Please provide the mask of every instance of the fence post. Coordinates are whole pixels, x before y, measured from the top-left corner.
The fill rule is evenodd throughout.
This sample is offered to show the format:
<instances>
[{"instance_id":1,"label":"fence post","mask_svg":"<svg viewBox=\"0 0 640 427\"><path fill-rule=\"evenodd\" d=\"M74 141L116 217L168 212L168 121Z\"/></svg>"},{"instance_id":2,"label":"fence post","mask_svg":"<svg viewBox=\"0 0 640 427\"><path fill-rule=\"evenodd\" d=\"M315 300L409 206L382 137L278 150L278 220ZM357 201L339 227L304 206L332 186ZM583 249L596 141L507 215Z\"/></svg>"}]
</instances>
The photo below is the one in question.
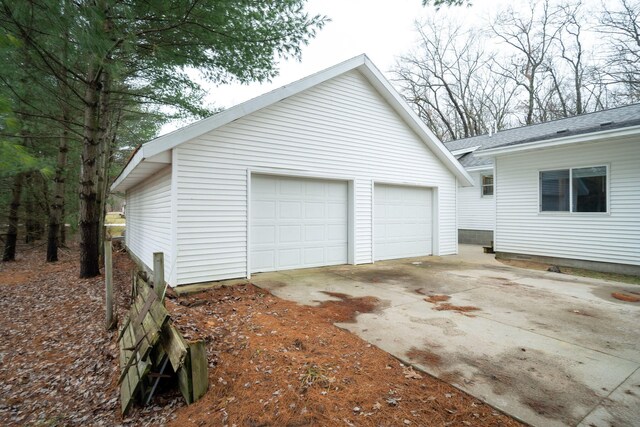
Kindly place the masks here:
<instances>
[{"instance_id":1,"label":"fence post","mask_svg":"<svg viewBox=\"0 0 640 427\"><path fill-rule=\"evenodd\" d=\"M112 243L110 238L105 238L104 245L105 280L105 289L106 311L106 326L107 330L111 329L115 326L114 309L113 285L112 272Z\"/></svg>"},{"instance_id":2,"label":"fence post","mask_svg":"<svg viewBox=\"0 0 640 427\"><path fill-rule=\"evenodd\" d=\"M159 298L161 302L164 300L166 286L164 278L164 257L163 252L157 252L153 254L153 283L154 289Z\"/></svg>"}]
</instances>

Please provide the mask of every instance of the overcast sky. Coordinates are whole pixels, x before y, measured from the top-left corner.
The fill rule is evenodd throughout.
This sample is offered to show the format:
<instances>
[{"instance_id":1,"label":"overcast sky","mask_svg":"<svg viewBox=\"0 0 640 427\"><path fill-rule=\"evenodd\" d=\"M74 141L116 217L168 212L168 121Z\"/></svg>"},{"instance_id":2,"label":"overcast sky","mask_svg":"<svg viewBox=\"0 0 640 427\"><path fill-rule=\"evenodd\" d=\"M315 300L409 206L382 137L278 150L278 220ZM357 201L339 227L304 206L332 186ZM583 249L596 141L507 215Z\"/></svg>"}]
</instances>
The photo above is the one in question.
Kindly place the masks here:
<instances>
[{"instance_id":1,"label":"overcast sky","mask_svg":"<svg viewBox=\"0 0 640 427\"><path fill-rule=\"evenodd\" d=\"M448 20L459 20L470 23L486 22L499 6L506 4L506 0L476 0L475 5L468 7L444 8L438 11L431 7L422 7L422 0L308 0L307 9L310 14L322 14L328 16L331 20L303 50L301 62L291 60L279 63L280 75L270 83L244 85L234 84L210 87L206 103L218 107L227 108L252 98L363 53L367 54L376 66L388 77L397 57L409 50L417 42L414 21L433 15ZM187 123L173 123L163 127L161 134L168 132ZM520 3L526 7L526 2L522 0L511 0L509 4Z\"/></svg>"}]
</instances>

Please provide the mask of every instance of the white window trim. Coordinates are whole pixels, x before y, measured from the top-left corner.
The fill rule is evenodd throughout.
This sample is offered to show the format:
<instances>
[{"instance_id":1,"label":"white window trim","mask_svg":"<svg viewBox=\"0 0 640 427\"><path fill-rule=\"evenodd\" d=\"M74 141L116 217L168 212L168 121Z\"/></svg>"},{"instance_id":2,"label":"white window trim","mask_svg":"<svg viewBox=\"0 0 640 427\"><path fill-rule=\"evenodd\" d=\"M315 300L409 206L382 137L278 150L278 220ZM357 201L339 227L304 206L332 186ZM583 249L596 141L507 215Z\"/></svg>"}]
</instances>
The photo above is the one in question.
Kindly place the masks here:
<instances>
[{"instance_id":1,"label":"white window trim","mask_svg":"<svg viewBox=\"0 0 640 427\"><path fill-rule=\"evenodd\" d=\"M481 173L480 176L480 182L481 198L493 198L495 194L495 178L494 173ZM484 194L484 190L485 184L484 186L483 179L485 177L490 177L488 176L492 177L492 183L493 193L490 195L486 195Z\"/></svg>"},{"instance_id":2,"label":"white window trim","mask_svg":"<svg viewBox=\"0 0 640 427\"><path fill-rule=\"evenodd\" d=\"M610 188L611 184L610 173L610 163L598 163L594 164L567 167L565 166L556 167L545 169L538 169L536 179L537 179L538 211L538 215L561 216L569 215L588 216L603 216L610 215ZM606 206L607 210L604 212L573 212L573 169L593 168L596 167L605 167L606 171ZM569 170L569 211L541 211L541 192L540 175L542 172L557 171L562 170Z\"/></svg>"}]
</instances>

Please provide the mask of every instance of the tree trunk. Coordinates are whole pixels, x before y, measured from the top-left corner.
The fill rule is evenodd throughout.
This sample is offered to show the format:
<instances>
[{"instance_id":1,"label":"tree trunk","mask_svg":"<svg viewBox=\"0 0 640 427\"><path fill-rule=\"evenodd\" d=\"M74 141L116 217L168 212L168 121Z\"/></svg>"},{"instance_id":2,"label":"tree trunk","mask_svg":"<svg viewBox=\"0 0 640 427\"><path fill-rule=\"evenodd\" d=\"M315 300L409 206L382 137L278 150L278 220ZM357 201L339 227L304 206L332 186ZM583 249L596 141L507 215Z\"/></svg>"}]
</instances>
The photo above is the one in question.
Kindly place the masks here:
<instances>
[{"instance_id":1,"label":"tree trunk","mask_svg":"<svg viewBox=\"0 0 640 427\"><path fill-rule=\"evenodd\" d=\"M47 262L54 262L58 261L58 247L61 246L61 238L64 234L64 205L65 183L65 170L67 161L68 143L68 131L66 127L66 113L63 113L65 120L59 142L56 168L54 177L53 196L50 207L50 211L48 229L47 256Z\"/></svg>"},{"instance_id":2,"label":"tree trunk","mask_svg":"<svg viewBox=\"0 0 640 427\"><path fill-rule=\"evenodd\" d=\"M66 227L65 204L63 203L60 210L60 214L61 220L59 230L59 238L58 247L65 247L66 243Z\"/></svg>"},{"instance_id":3,"label":"tree trunk","mask_svg":"<svg viewBox=\"0 0 640 427\"><path fill-rule=\"evenodd\" d=\"M24 208L25 219L24 217L25 233L24 240L25 244L33 243L36 239L37 229L37 213L34 200L33 189L27 186L24 196L24 202L25 210ZM25 178L27 182L32 181L33 179L33 174L27 174Z\"/></svg>"},{"instance_id":4,"label":"tree trunk","mask_svg":"<svg viewBox=\"0 0 640 427\"><path fill-rule=\"evenodd\" d=\"M114 131L113 126L110 122L111 117L110 92L110 77L108 71L103 71L101 81L101 92L99 100L99 120L98 125L99 155L100 161L98 165L96 173L97 185L97 203L100 214L99 219L99 247L101 258L105 255L103 254L104 247L103 243L105 236L104 220L106 213L106 206L108 175L108 170L110 166L111 146L111 131Z\"/></svg>"},{"instance_id":5,"label":"tree trunk","mask_svg":"<svg viewBox=\"0 0 640 427\"><path fill-rule=\"evenodd\" d=\"M53 195L50 207L47 249L47 262L54 262L58 261L58 248L64 244L65 232L64 210L65 200L65 191L66 177L65 170L67 162L69 131L68 127L70 120L70 115L68 103L67 70L63 68L60 71L62 77L58 84L58 91L62 98L60 103L62 124L58 147L56 166L54 178ZM68 44L69 34L67 30L65 33L65 41L63 47L63 63L66 64L68 57ZM63 14L66 14L67 3L63 2Z\"/></svg>"},{"instance_id":6,"label":"tree trunk","mask_svg":"<svg viewBox=\"0 0 640 427\"><path fill-rule=\"evenodd\" d=\"M96 176L98 157L98 104L100 87L95 66L91 66L87 74L89 83L86 88L85 97L83 132L83 143L81 161L79 203L80 217L79 221L80 233L80 278L94 277L100 274L99 261L99 206L97 202L96 181Z\"/></svg>"},{"instance_id":7,"label":"tree trunk","mask_svg":"<svg viewBox=\"0 0 640 427\"><path fill-rule=\"evenodd\" d=\"M19 173L14 178L12 193L12 197L10 205L8 220L8 227L3 257L3 261L15 261L16 246L18 231L19 209L23 185L24 175L23 173Z\"/></svg>"}]
</instances>

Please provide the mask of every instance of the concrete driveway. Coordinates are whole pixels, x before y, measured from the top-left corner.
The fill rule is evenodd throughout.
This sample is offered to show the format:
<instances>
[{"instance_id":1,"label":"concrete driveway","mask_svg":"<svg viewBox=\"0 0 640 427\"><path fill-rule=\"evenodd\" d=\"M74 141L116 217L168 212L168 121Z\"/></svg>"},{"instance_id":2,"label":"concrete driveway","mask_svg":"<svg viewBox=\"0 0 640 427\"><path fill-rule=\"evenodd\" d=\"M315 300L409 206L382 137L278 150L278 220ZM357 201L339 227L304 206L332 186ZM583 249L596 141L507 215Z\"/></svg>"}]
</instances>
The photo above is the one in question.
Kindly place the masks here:
<instances>
[{"instance_id":1,"label":"concrete driveway","mask_svg":"<svg viewBox=\"0 0 640 427\"><path fill-rule=\"evenodd\" d=\"M612 292L640 293L640 286L629 285L511 267L498 263L475 246L461 246L461 255L446 257L429 257L380 262L370 265L329 267L260 274L254 276L251 281L279 297L310 305L336 298L327 293L340 293L355 297L373 296L381 301L374 312L358 314L354 323L338 324L390 353L528 423L539 426L565 425L612 426L640 425L640 303L627 303L610 297Z\"/></svg>"}]
</instances>

